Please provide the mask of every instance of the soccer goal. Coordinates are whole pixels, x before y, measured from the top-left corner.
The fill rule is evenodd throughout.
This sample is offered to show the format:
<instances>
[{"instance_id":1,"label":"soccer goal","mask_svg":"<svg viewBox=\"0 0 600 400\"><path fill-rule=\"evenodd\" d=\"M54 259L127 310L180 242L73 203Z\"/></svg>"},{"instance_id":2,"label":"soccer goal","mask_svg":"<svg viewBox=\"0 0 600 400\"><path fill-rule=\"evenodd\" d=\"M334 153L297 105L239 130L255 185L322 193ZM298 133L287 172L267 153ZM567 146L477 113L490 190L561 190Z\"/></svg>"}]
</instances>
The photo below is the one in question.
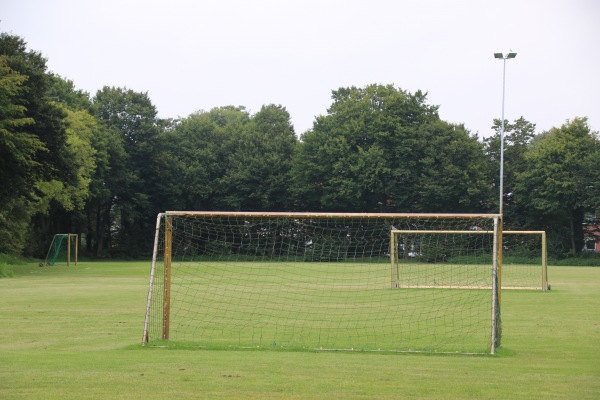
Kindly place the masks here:
<instances>
[{"instance_id":1,"label":"soccer goal","mask_svg":"<svg viewBox=\"0 0 600 400\"><path fill-rule=\"evenodd\" d=\"M502 289L531 290L550 290L551 286L548 280L546 231L518 231L508 230L503 232L503 247L502 270L500 280Z\"/></svg>"},{"instance_id":2,"label":"soccer goal","mask_svg":"<svg viewBox=\"0 0 600 400\"><path fill-rule=\"evenodd\" d=\"M493 252L491 251L495 231L482 230L479 226L466 230L392 230L392 266L394 286L408 288L412 287L475 288L489 287L491 283L484 279L477 281L471 280L476 276L466 265L474 269L489 262ZM502 231L503 252L498 279L500 289L515 290L549 290L547 270L547 256L546 235L544 231ZM432 263L439 266L445 274L431 268ZM423 260L423 264L413 262ZM462 266L456 270L455 265ZM405 260L412 260L408 264Z\"/></svg>"},{"instance_id":3,"label":"soccer goal","mask_svg":"<svg viewBox=\"0 0 600 400\"><path fill-rule=\"evenodd\" d=\"M380 214L168 212L158 215L142 343L164 344L168 340L209 348L261 348L309 350L410 351L476 353L493 353L500 342L500 316L497 276L501 234L498 214ZM446 258L454 256L452 240L462 242L467 238L461 234L426 244L419 234L396 241L392 232L423 232L484 230L495 232L469 244L472 252L480 258L449 265ZM403 267L414 263L432 284L403 286L391 258Z\"/></svg>"},{"instance_id":4,"label":"soccer goal","mask_svg":"<svg viewBox=\"0 0 600 400\"><path fill-rule=\"evenodd\" d=\"M78 258L78 234L56 234L53 238L44 261L40 266L51 266L63 264L70 266L72 261L77 266Z\"/></svg>"}]
</instances>

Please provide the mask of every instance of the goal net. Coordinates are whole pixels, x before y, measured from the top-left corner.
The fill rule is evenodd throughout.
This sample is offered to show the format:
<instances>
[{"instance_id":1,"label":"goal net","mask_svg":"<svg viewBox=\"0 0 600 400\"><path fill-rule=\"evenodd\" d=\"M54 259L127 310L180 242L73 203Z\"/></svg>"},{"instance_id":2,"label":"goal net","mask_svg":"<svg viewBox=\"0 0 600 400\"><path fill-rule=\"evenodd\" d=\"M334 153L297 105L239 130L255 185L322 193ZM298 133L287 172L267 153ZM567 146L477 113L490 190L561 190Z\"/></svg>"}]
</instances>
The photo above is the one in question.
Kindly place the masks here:
<instances>
[{"instance_id":1,"label":"goal net","mask_svg":"<svg viewBox=\"0 0 600 400\"><path fill-rule=\"evenodd\" d=\"M251 348L486 353L493 352L500 343L500 324L497 280L500 227L498 215L480 215L272 213L167 212L158 216L143 336L143 344L168 340L209 348ZM476 264L471 259L460 264L448 264L448 257L454 257L452 240L463 242L466 237L462 234L425 244L418 233L438 230L486 230L496 234L479 236L471 245L472 253L479 257ZM418 265L434 284L408 287L398 283L398 271L411 264ZM394 240L394 231L417 232L411 239ZM461 282L451 288L445 282L455 278ZM441 258L430 256L434 254L446 254Z\"/></svg>"},{"instance_id":2,"label":"goal net","mask_svg":"<svg viewBox=\"0 0 600 400\"><path fill-rule=\"evenodd\" d=\"M547 260L547 252L546 231L515 231L509 230L503 232L503 247L502 272L500 280L502 289L541 290L543 291L550 290L551 286L548 281Z\"/></svg>"},{"instance_id":3,"label":"goal net","mask_svg":"<svg viewBox=\"0 0 600 400\"><path fill-rule=\"evenodd\" d=\"M78 234L55 234L47 252L46 257L43 263L39 263L41 267L45 266L64 265L70 266L72 262L77 266L78 256Z\"/></svg>"},{"instance_id":4,"label":"goal net","mask_svg":"<svg viewBox=\"0 0 600 400\"><path fill-rule=\"evenodd\" d=\"M479 281L473 280L476 276L473 271L489 262L492 256L493 239L495 232L473 227L468 230L392 230L392 262L393 278L397 287L414 287L475 288L490 287L491 283L483 277ZM503 249L501 267L498 278L499 287L505 290L549 290L547 270L547 256L546 235L544 231L502 231ZM440 271L433 269L431 264L439 266ZM458 269L454 268L455 264L462 267ZM421 265L416 261L422 261Z\"/></svg>"}]
</instances>

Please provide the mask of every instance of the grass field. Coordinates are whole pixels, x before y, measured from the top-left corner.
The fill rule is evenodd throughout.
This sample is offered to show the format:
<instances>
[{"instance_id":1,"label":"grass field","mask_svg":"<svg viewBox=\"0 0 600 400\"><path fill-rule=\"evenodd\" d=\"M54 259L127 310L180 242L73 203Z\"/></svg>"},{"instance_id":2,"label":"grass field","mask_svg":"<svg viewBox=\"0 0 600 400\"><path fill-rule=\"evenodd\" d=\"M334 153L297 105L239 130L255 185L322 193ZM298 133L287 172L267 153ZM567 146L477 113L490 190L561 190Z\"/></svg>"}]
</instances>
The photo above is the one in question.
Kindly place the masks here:
<instances>
[{"instance_id":1,"label":"grass field","mask_svg":"<svg viewBox=\"0 0 600 400\"><path fill-rule=\"evenodd\" d=\"M0 279L0 320L0 399L152 399L183 398L330 399L425 398L600 399L600 268L550 267L549 274L553 291L505 291L502 296L503 344L496 356L486 356L318 352L209 350L144 348L140 345L147 292L149 263L82 263L75 267L56 267L40 268L35 264L13 267L14 277Z\"/></svg>"}]
</instances>

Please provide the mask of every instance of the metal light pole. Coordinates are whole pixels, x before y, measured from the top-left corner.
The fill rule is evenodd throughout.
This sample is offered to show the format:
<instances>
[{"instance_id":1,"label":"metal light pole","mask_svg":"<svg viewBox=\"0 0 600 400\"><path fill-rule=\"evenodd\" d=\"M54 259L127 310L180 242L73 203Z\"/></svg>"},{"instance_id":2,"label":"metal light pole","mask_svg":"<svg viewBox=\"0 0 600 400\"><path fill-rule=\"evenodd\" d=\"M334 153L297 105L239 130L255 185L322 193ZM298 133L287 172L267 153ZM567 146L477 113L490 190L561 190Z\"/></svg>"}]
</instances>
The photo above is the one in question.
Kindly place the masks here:
<instances>
[{"instance_id":1,"label":"metal light pole","mask_svg":"<svg viewBox=\"0 0 600 400\"><path fill-rule=\"evenodd\" d=\"M512 59L516 57L517 53L513 52L510 52L505 55L502 53L494 53L494 58L503 60L503 78L502 101L502 108L500 140L500 177L499 200L499 214L503 215L504 174L504 114L505 92L506 63L506 59Z\"/></svg>"}]
</instances>

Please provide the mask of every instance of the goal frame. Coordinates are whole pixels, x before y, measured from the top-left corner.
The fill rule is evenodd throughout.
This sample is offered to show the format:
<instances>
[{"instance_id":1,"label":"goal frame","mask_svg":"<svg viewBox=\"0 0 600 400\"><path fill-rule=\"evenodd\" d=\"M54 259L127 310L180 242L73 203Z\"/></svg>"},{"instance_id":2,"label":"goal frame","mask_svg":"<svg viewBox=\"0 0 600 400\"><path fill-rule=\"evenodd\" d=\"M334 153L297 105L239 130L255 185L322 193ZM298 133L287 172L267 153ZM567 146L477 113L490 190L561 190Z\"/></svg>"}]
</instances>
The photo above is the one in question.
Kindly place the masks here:
<instances>
[{"instance_id":1,"label":"goal frame","mask_svg":"<svg viewBox=\"0 0 600 400\"><path fill-rule=\"evenodd\" d=\"M71 265L72 250L74 250L73 259L75 267L77 266L78 260L78 234L66 233L68 234L55 234L49 247L45 258L43 263L40 264L40 266L45 266L54 265L56 262L49 263L48 261L54 248L54 244L58 237L63 237L63 241L66 236L67 246L67 258L66 262L67 266Z\"/></svg>"},{"instance_id":2,"label":"goal frame","mask_svg":"<svg viewBox=\"0 0 600 400\"><path fill-rule=\"evenodd\" d=\"M401 284L400 279L400 264L397 252L395 250L399 243L396 239L399 235L406 234L420 234L424 235L447 234L470 235L485 234L493 234L495 240L498 234L498 230L494 231L464 230L392 230L390 244L390 259L392 267L391 278L392 288L420 288L431 289L435 288L448 289L467 289L471 290L480 289L488 289L497 290L492 283L489 287L479 286L458 286L454 285L450 286L437 285L433 286L414 286ZM501 268L498 257L498 251L494 247L492 257L492 263L493 273L498 275L498 281L500 280L501 272Z\"/></svg>"},{"instance_id":3,"label":"goal frame","mask_svg":"<svg viewBox=\"0 0 600 400\"><path fill-rule=\"evenodd\" d=\"M502 235L540 235L541 239L541 246L540 250L541 258L540 285L536 286L504 286L502 283L503 274L510 265L502 262L494 261L498 271L498 285L500 290L541 290L543 291L550 290L550 286L548 282L547 259L547 243L545 231L525 231L510 230L506 231L502 231ZM391 272L391 283L393 288L399 288L403 287L398 280L399 274L399 264L396 252L398 242L394 239L399 235L404 234L415 234L415 232L423 234L462 234L466 235L489 234L494 234L494 231L474 230L423 230L419 231L413 230L391 230L390 252ZM478 289L475 287L454 287L460 289Z\"/></svg>"},{"instance_id":4,"label":"goal frame","mask_svg":"<svg viewBox=\"0 0 600 400\"><path fill-rule=\"evenodd\" d=\"M540 278L541 286L523 287L503 287L504 289L523 290L539 290L546 291L551 289L551 286L548 281L547 249L547 241L546 232L542 230L528 230L524 231L512 230L503 231L503 234L510 235L540 235L541 239L541 269ZM503 268L508 268L509 264L505 264ZM500 274L500 282L502 282L502 277Z\"/></svg>"},{"instance_id":5,"label":"goal frame","mask_svg":"<svg viewBox=\"0 0 600 400\"><path fill-rule=\"evenodd\" d=\"M471 219L483 218L493 222L494 230L494 250L492 272L490 278L492 282L491 299L491 334L490 353L494 354L496 349L500 344L500 328L499 273L501 269L502 235L502 216L498 214L465 214L443 213L338 213L316 212L236 212L214 211L168 211L163 213L159 213L157 217L146 310L142 340L142 346L149 343L149 322L153 288L158 257L158 246L160 238L161 223L164 219L164 241L163 258L164 276L162 276L162 340L169 341L170 325L171 293L171 272L173 237L173 230L172 219L179 216L194 217L208 217L267 218L325 219L329 218L366 219L407 219L411 218L454 219ZM391 249L391 236L390 238L390 251Z\"/></svg>"}]
</instances>

